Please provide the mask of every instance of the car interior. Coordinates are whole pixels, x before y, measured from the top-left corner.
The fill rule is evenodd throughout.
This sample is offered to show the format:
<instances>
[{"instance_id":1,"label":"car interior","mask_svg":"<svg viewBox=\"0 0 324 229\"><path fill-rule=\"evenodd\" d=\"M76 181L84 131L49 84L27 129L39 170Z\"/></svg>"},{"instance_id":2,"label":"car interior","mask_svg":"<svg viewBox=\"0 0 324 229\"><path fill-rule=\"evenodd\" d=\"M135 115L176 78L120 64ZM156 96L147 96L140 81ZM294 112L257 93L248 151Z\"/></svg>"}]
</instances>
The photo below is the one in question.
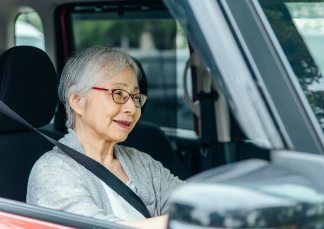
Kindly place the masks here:
<instances>
[{"instance_id":1,"label":"car interior","mask_svg":"<svg viewBox=\"0 0 324 229\"><path fill-rule=\"evenodd\" d=\"M94 45L101 45L120 49L135 58L142 72L142 77L139 83L141 91L149 96L147 103L142 109L142 117L125 142L119 144L135 148L150 155L161 163L179 178L185 180L200 172L226 164L252 158L258 158L269 160L269 150L259 148L248 140L228 108L223 96L211 79L183 32L161 0L148 1L144 0L100 1L95 2L84 0L14 0L8 1L0 0L0 30L6 32L0 33L0 100L43 133L57 140L63 137L66 132L64 106L58 101L57 90L60 74L68 57L79 51ZM1 184L0 197L18 201L25 202L29 174L33 165L41 155L53 148L52 144L33 131L0 113L0 180ZM38 46L22 41L22 37L17 37L17 21L23 21L39 28L44 35L44 51ZM35 22L35 13L40 21ZM228 132L226 139L221 135ZM222 125L226 121L229 125Z\"/></svg>"}]
</instances>

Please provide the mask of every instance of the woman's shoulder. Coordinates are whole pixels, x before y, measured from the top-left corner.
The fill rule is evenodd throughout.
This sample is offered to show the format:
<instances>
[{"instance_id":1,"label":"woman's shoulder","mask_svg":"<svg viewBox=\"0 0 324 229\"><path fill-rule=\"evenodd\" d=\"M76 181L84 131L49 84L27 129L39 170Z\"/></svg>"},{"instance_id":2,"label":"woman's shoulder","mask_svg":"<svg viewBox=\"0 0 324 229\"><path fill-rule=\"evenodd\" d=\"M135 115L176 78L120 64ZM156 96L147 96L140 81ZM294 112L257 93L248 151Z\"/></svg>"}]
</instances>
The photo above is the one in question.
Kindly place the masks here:
<instances>
[{"instance_id":1,"label":"woman's shoulder","mask_svg":"<svg viewBox=\"0 0 324 229\"><path fill-rule=\"evenodd\" d=\"M75 170L76 167L79 167L77 162L75 161L63 152L57 147L55 147L50 151L49 151L44 154L37 160L32 169L32 173L35 173L36 170L38 174L40 172L45 172L51 170L58 170L56 171L62 170L66 171Z\"/></svg>"}]
</instances>

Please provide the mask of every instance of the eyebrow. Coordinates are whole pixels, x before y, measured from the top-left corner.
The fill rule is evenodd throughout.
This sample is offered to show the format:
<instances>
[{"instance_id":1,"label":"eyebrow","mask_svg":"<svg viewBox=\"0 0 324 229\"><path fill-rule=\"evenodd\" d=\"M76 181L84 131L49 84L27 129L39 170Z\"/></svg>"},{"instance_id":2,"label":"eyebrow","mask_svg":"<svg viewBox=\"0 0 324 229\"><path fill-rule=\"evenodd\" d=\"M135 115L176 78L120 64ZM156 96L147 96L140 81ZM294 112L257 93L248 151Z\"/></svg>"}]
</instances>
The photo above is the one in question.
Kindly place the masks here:
<instances>
[{"instance_id":1,"label":"eyebrow","mask_svg":"<svg viewBox=\"0 0 324 229\"><path fill-rule=\"evenodd\" d=\"M112 84L112 86L119 85L121 85L126 87L129 86L125 83L119 82ZM135 90L139 90L140 88L137 86L134 87Z\"/></svg>"}]
</instances>

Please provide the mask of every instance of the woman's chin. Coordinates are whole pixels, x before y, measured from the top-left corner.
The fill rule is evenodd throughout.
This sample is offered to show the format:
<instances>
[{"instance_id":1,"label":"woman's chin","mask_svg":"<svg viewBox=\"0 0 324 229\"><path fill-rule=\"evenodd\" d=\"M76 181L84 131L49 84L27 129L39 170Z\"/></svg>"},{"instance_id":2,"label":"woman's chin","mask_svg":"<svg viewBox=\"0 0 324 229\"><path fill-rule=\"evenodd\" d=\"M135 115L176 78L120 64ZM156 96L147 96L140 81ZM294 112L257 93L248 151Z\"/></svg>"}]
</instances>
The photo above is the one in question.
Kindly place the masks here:
<instances>
[{"instance_id":1,"label":"woman's chin","mask_svg":"<svg viewBox=\"0 0 324 229\"><path fill-rule=\"evenodd\" d=\"M115 136L115 139L113 141L118 143L123 142L127 139L128 135L124 136L121 136L116 138Z\"/></svg>"}]
</instances>

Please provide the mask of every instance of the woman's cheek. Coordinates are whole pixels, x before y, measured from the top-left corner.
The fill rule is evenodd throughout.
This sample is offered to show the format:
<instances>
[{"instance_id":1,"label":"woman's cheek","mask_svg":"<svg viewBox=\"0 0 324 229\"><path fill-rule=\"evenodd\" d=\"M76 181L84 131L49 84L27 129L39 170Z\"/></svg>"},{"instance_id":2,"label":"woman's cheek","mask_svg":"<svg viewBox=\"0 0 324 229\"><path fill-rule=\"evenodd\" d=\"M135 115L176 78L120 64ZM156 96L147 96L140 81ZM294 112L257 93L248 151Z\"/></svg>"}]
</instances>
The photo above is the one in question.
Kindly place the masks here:
<instances>
[{"instance_id":1,"label":"woman's cheek","mask_svg":"<svg viewBox=\"0 0 324 229\"><path fill-rule=\"evenodd\" d=\"M141 114L141 108L138 108L136 113L137 117L136 116L137 120L140 118Z\"/></svg>"}]
</instances>

